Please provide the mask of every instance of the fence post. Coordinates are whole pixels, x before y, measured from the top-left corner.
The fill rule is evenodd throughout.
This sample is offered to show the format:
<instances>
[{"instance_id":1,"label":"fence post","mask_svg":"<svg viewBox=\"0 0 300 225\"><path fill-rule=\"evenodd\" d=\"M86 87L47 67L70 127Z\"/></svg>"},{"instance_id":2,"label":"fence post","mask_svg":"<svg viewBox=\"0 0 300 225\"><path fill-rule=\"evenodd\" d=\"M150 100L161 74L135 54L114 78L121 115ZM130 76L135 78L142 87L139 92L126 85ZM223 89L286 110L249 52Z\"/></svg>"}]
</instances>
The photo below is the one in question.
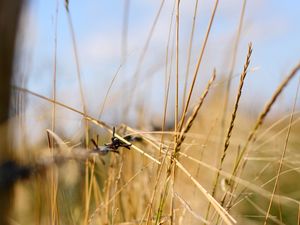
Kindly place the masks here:
<instances>
[{"instance_id":1,"label":"fence post","mask_svg":"<svg viewBox=\"0 0 300 225\"><path fill-rule=\"evenodd\" d=\"M9 147L9 132L8 132L11 89L11 84L13 73L16 37L18 32L18 25L22 7L25 0L0 0L0 165L13 159L13 154ZM5 177L9 176L8 172L3 165L0 174L0 224L5 225L10 224L11 212L13 207L14 193L14 185L6 185L1 182Z\"/></svg>"}]
</instances>

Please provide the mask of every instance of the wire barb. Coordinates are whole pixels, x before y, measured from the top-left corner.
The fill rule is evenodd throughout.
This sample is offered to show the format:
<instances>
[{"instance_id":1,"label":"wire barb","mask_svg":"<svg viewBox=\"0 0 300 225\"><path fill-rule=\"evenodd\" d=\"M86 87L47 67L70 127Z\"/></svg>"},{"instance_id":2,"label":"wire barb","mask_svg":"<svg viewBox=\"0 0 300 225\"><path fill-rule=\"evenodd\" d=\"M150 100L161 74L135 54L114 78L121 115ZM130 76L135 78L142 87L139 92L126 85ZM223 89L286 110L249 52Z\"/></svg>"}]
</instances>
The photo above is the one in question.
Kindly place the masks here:
<instances>
[{"instance_id":1,"label":"wire barb","mask_svg":"<svg viewBox=\"0 0 300 225\"><path fill-rule=\"evenodd\" d=\"M91 139L91 141L95 147L96 148L92 151L95 153L97 153L101 155L105 155L109 153L109 152L113 152L119 154L119 148L122 147L127 148L129 151L132 144L128 144L124 142L117 137L115 135L115 127L113 127L113 134L111 139L111 143L107 143L103 145L105 146L98 146L98 145L94 139Z\"/></svg>"}]
</instances>

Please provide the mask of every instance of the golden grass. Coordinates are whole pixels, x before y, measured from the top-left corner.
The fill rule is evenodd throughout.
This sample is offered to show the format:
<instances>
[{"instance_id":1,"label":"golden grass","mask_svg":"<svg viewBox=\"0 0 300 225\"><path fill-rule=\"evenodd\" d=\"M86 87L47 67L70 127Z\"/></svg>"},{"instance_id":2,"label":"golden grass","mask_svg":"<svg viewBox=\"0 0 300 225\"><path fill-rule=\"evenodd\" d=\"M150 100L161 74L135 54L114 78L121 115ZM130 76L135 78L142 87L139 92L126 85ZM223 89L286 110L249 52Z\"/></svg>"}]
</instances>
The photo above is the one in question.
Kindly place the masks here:
<instances>
[{"instance_id":1,"label":"golden grass","mask_svg":"<svg viewBox=\"0 0 300 225\"><path fill-rule=\"evenodd\" d=\"M249 71L252 43L249 44L246 60L240 75L240 79L227 132L223 131L227 115L227 106L230 101L230 87L240 41L247 1L243 1L236 39L234 43L229 75L225 80L228 88L222 91L222 83L216 81L216 69L212 75L194 107L191 107L197 79L219 4L218 0L214 1L203 42L197 58L192 80L188 88L188 82L192 58L193 42L197 16L198 0L195 1L192 25L188 44L186 69L180 60L180 56L184 50L181 44L181 0L176 0L173 5L166 49L163 106L161 130L156 131L143 127L144 120L134 128L126 123L116 126L115 138L122 143L131 144L130 150L121 147L119 154L110 153L106 155L96 154L91 147L90 138L96 136L100 129L108 135L102 137L97 144L103 145L111 140L114 128L105 121L102 116L110 99L110 93L114 91L114 84L122 66L126 62L127 46L122 49L122 63L113 77L106 92L99 116L95 117L88 114L80 70L79 53L77 49L76 38L67 0L65 4L71 35L82 109L77 109L57 100L57 42L55 33L53 85L53 96L49 98L25 88L14 86L14 91L36 97L51 107L51 115L41 113L42 118L51 118L51 129L44 129L48 136L48 147L43 143L30 150L28 156L19 152L18 159L25 165L31 165L32 171L27 182L21 181L16 186L17 193L15 215L12 219L17 224L151 224L269 224L296 224L300 217L300 200L298 191L291 192L289 178L300 173L297 150L300 145L298 139L299 113L296 108L298 88L291 114L277 119L271 118L267 127L262 126L265 122L273 105L300 68L300 64L296 65L276 90L256 120L252 129L247 129L253 123L240 106L241 98L246 76ZM132 91L125 95L131 99L125 103L124 119L133 106L131 98L136 94L141 72L154 31L166 2L161 0L157 11L135 69L131 83ZM84 132L74 141L64 137L64 133L59 129L58 114L61 109L83 118ZM174 88L172 129L167 130L170 90ZM122 43L126 45L127 39L129 1L125 1L125 18ZM182 77L182 67L186 73ZM292 185L300 185L296 180ZM250 214L256 218L247 218ZM182 96L183 105L179 101ZM218 144L222 139L222 147ZM225 111L220 106L225 105ZM24 199L29 199L27 204Z\"/></svg>"},{"instance_id":2,"label":"golden grass","mask_svg":"<svg viewBox=\"0 0 300 225\"><path fill-rule=\"evenodd\" d=\"M228 129L225 141L224 146L223 154L221 158L221 166L220 170L222 167L222 165L226 155L226 152L229 146L233 128L239 105L239 101L241 96L242 90L244 84L245 78L247 74L247 70L249 66L250 62L250 58L252 53L252 44L250 43L248 48L248 52L246 60L243 71L240 77L240 81L238 90L238 94L237 94L233 112L232 113L230 124L229 128Z\"/></svg>"},{"instance_id":3,"label":"golden grass","mask_svg":"<svg viewBox=\"0 0 300 225\"><path fill-rule=\"evenodd\" d=\"M200 53L198 58L197 63L195 70L190 88L188 94L187 102L186 103L184 109L179 125L179 130L181 130L183 126L184 120L189 107L190 102L194 88L198 74L199 70L202 60L206 47L210 32L215 16L216 12L219 2L220 1L216 0L212 11L208 26L205 36Z\"/></svg>"},{"instance_id":4,"label":"golden grass","mask_svg":"<svg viewBox=\"0 0 300 225\"><path fill-rule=\"evenodd\" d=\"M276 178L273 189L272 194L268 208L266 214L264 225L266 225L269 217L270 217L270 212L275 193L278 186L279 176L281 172L283 165L283 161L285 157L287 149L287 147L291 130L291 125L294 119L295 108L296 106L299 90L300 83L300 79L299 79L294 102L292 111L290 116L290 120L288 126L288 132L287 130L286 138L284 143L284 147L280 159L278 170L276 176Z\"/></svg>"},{"instance_id":5,"label":"golden grass","mask_svg":"<svg viewBox=\"0 0 300 225\"><path fill-rule=\"evenodd\" d=\"M195 107L180 134L172 132L169 134L180 137L172 148L172 141L170 146L162 143L159 139L152 135L161 134L165 136L166 132L139 132L127 126L126 130L134 134L138 134L142 136L145 142L141 148L133 143L132 148L148 159L146 164L141 169L130 175L125 184L122 179L125 162L120 161L120 168L109 167L108 176L109 181L106 185L105 195L103 196L99 181L94 179L99 175L95 174L95 178L90 177L89 185L90 204L94 205L93 202L97 203L89 213L86 223L93 224L97 221L112 221L110 214L109 206L115 205L119 205L120 198L124 198L125 192L127 187L138 178L140 173L147 171L154 174L154 178L151 185L153 189L149 189L149 198L142 201L148 202L146 209L141 215L141 219L139 223L144 223L151 224L155 221L166 220L164 208L170 203L167 193L171 190L165 188L166 193L163 206L160 210L162 214L159 220L150 212L157 207L159 197L157 193L165 189L163 188L169 181L164 179L168 176L167 162L169 164L172 160L172 153L171 149L181 142L190 140L191 130L191 126L199 115L199 111L208 92L215 78L215 71L213 75L200 99L200 102ZM197 220L200 220L194 216L199 215L192 200L187 198L182 197L178 190L177 183L181 173L185 174L186 178L197 187L199 191L214 208L216 212L226 224L232 224L236 221L221 205L222 202L217 201L206 187L201 184L196 175L194 175L188 169L191 165L180 162L174 158L175 165L181 172L177 173L173 191L172 192L175 198L174 206L178 204L177 200L184 206L186 213L188 213ZM284 207L293 204L299 205L298 200L282 195L277 195L273 192L270 192L250 182L223 170L223 168L219 168L197 159L183 152L186 148L185 146L182 150L177 152L181 162L185 158L194 162L199 166L204 167L225 178L233 181L237 184L247 188L265 199L275 200L276 204L283 204ZM84 113L71 107L38 94L23 88L16 87L16 90L33 95L48 102L54 103L58 106L65 108L84 117ZM104 122L86 115L85 119L98 126L105 128L108 132L112 132L112 128ZM51 131L49 131L63 152L69 151L65 142ZM268 211L258 207L255 202L246 196L245 202L250 202L249 204L255 206L258 211L263 212L268 216ZM159 165L159 171L156 176L151 167L153 163ZM285 174L279 171L275 177L268 182L278 179ZM247 66L245 66L241 78L240 82L244 82L245 74L247 70ZM236 114L238 106L238 100L236 100L233 114ZM149 154L144 149L149 149L149 147L157 150ZM134 157L134 152L126 152L127 157ZM127 143L129 142L120 135L116 134L118 138ZM204 219L204 223L211 223L209 217L207 219L200 217ZM174 215L174 223L178 223L178 216ZM232 129L234 127L230 124L229 133ZM240 96L241 84L240 84L238 97ZM162 158L159 153L160 149L163 153ZM79 157L75 159L79 160L85 159ZM168 179L175 179L170 175ZM118 188L119 182L123 184ZM97 166L92 173L97 171ZM180 217L181 222L185 217ZM236 116L232 116L234 122ZM272 126L266 130L272 130ZM278 221L272 217L272 221ZM182 139L183 135L187 138ZM136 193L129 192L131 195ZM247 61L249 64L249 56ZM287 128L291 126L292 122L290 124ZM112 220L118 220L117 218ZM231 135L226 136L231 137Z\"/></svg>"},{"instance_id":6,"label":"golden grass","mask_svg":"<svg viewBox=\"0 0 300 225\"><path fill-rule=\"evenodd\" d=\"M175 148L176 152L178 152L179 151L181 146L185 139L187 134L191 128L193 123L195 120L202 105L210 89L210 88L214 81L216 77L216 72L214 69L213 74L206 87L202 95L201 95L199 103L195 106L194 107L194 108L191 115L190 116L187 120L185 127L183 129L180 133L178 140L176 143Z\"/></svg>"},{"instance_id":7,"label":"golden grass","mask_svg":"<svg viewBox=\"0 0 300 225\"><path fill-rule=\"evenodd\" d=\"M238 107L239 107L239 103L242 92L243 87L248 68L250 64L250 59L252 52L252 45L250 42L248 49L248 51L245 64L242 72L240 76L240 80L238 90L234 107L232 114L230 123L225 140L224 145L223 153L222 153L219 165L219 171L223 170L222 169L223 165L230 142L230 138L231 138L237 113ZM218 172L216 176L216 178L214 186L212 191L212 195L214 198L219 180L219 172ZM207 217L209 214L210 209L210 205L209 204L207 211Z\"/></svg>"},{"instance_id":8,"label":"golden grass","mask_svg":"<svg viewBox=\"0 0 300 225\"><path fill-rule=\"evenodd\" d=\"M270 100L266 105L263 110L260 114L253 128L249 134L247 138L246 142L238 157L237 162L234 167L233 171L233 175L236 175L240 166L243 170L246 164L246 161L244 161L241 166L240 164L241 162L246 153L248 146L252 140L253 140L258 129L262 124L267 115L271 109L272 106L275 102L278 97L289 82L297 73L300 68L300 63L294 67L290 73L282 82L276 90Z\"/></svg>"}]
</instances>

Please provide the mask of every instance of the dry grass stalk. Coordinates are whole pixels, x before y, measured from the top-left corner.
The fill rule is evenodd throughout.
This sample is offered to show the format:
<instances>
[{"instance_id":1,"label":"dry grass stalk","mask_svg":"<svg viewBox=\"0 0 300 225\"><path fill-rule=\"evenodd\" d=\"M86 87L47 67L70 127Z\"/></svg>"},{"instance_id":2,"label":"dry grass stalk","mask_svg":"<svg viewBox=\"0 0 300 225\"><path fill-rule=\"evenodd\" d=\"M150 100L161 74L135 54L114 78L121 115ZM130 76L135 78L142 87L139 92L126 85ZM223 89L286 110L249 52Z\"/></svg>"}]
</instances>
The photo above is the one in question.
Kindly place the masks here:
<instances>
[{"instance_id":1,"label":"dry grass stalk","mask_svg":"<svg viewBox=\"0 0 300 225\"><path fill-rule=\"evenodd\" d=\"M161 0L161 2L158 10L156 15L155 16L153 23L151 27L148 36L147 34L147 39L144 46L140 56L137 64L137 68L135 70L132 80L131 87L131 91L129 96L128 97L129 101L124 110L124 114L127 114L130 107L132 103L131 99L133 99L133 97L136 93L136 90L139 85L138 85L140 73L140 71L143 67L143 65L145 58L147 52L157 24L163 8L165 1L166 0Z\"/></svg>"},{"instance_id":2,"label":"dry grass stalk","mask_svg":"<svg viewBox=\"0 0 300 225\"><path fill-rule=\"evenodd\" d=\"M83 111L86 115L86 105L84 97L83 88L81 78L81 72L79 58L76 39L74 28L71 16L68 5L68 1L66 1L65 4L66 11L69 25L70 30L71 34L73 49L74 56L75 60L77 76L78 82L79 82L80 96L83 109Z\"/></svg>"},{"instance_id":3,"label":"dry grass stalk","mask_svg":"<svg viewBox=\"0 0 300 225\"><path fill-rule=\"evenodd\" d=\"M247 181L235 176L233 178L232 174L224 171L220 171L216 168L190 156L184 153L180 152L178 153L182 156L212 171L218 172L219 171L221 175L227 178L227 179L231 179L235 182L240 184L245 187L246 187L251 190L258 194L267 199L271 197L272 193L271 193L256 185L251 182ZM299 201L296 200L285 196L275 195L276 202L287 205L287 207L291 203L299 204ZM152 145L154 147L158 150L159 148L158 146ZM169 157L171 157L170 154Z\"/></svg>"},{"instance_id":4,"label":"dry grass stalk","mask_svg":"<svg viewBox=\"0 0 300 225\"><path fill-rule=\"evenodd\" d=\"M271 109L272 105L274 104L278 97L282 92L289 82L297 73L300 69L300 61L292 70L290 73L279 86L276 90L269 102L266 104L263 110L259 116L253 128L249 134L246 143L240 153L236 162L233 169L232 175L235 176L238 172L239 168L241 168L241 172L242 172L246 165L247 160L246 162L245 160L241 165L242 158L243 159L246 154L248 147L250 143L254 138L258 129L262 124L267 115ZM224 195L223 199L222 200L222 204L224 204L227 195ZM231 192L236 189L236 185L232 185ZM231 202L232 198L231 199L228 204Z\"/></svg>"},{"instance_id":5,"label":"dry grass stalk","mask_svg":"<svg viewBox=\"0 0 300 225\"><path fill-rule=\"evenodd\" d=\"M211 86L214 80L215 80L216 74L215 69L212 76L212 77L209 82L202 96L201 96L199 104L196 105L191 116L190 117L185 128L181 133L182 134L178 136L177 132L175 128L175 132L174 137L178 137L178 138L175 138L175 144L174 153L171 159L167 169L167 175L164 186L164 190L162 195L160 201L158 212L158 216L157 217L156 222L158 222L162 213L162 209L165 203L165 202L169 187L169 183L171 180L172 184L172 188L174 186L175 180L176 166L175 168L174 159L176 158L176 154L180 149L181 145L185 138L186 133L188 132L192 125L204 101L205 97L206 97ZM172 174L173 179L170 179ZM171 204L172 206L172 201ZM172 215L171 218L172 220Z\"/></svg>"},{"instance_id":6,"label":"dry grass stalk","mask_svg":"<svg viewBox=\"0 0 300 225\"><path fill-rule=\"evenodd\" d=\"M168 34L168 38L166 50L165 65L165 85L164 106L163 114L162 129L162 133L159 146L159 157L161 157L161 153L164 143L165 131L164 133L165 127L167 114L168 102L170 87L170 83L172 70L173 54L173 47L170 54L171 55L169 64L169 52L171 37L173 21L176 4L175 0L174 3L172 11L170 20L170 24ZM151 222L152 213L152 209L155 197L157 193L158 187L159 182L161 178L163 170L163 166L167 157L168 151L167 151L162 158L160 166L159 165L156 177L157 176L155 180L155 184L153 188L151 196L150 201L146 209L143 217L147 217L147 225ZM128 128L132 131L135 131L131 128ZM170 66L169 71L168 70L168 66Z\"/></svg>"},{"instance_id":7,"label":"dry grass stalk","mask_svg":"<svg viewBox=\"0 0 300 225\"><path fill-rule=\"evenodd\" d=\"M272 204L274 196L275 193L278 185L279 177L280 174L282 169L283 163L283 161L285 157L286 152L289 139L290 135L291 127L294 117L294 114L296 106L298 94L300 82L300 77L299 80L296 92L295 97L293 108L291 113L290 118L288 129L285 141L284 146L280 160L278 170L276 176L275 184L274 185L272 194L268 208L265 219L264 224L265 225L266 225L268 220Z\"/></svg>"},{"instance_id":8,"label":"dry grass stalk","mask_svg":"<svg viewBox=\"0 0 300 225\"><path fill-rule=\"evenodd\" d=\"M87 115L86 103L85 101L83 87L81 77L81 71L79 58L75 33L73 23L69 9L69 2L66 0L65 3L66 12L69 26L71 34L72 42L73 49L76 67L77 77L79 85L80 97L84 116L82 117L86 117ZM89 166L88 162L86 162L85 173L85 217L84 224L87 224L88 213L89 211L90 200L89 196L90 196L88 189L90 188L88 187L92 185L92 181L89 185L89 178L88 180L89 174ZM89 142L89 125L87 120L84 120L85 136L85 146L87 149Z\"/></svg>"},{"instance_id":9,"label":"dry grass stalk","mask_svg":"<svg viewBox=\"0 0 300 225\"><path fill-rule=\"evenodd\" d=\"M50 172L51 181L50 182L50 194L51 216L51 221L56 224L58 223L59 213L58 205L57 204L57 196L58 188L57 173L55 169L56 168L52 168ZM58 8L58 0L56 3L55 17L54 26L54 45L53 66L53 83L52 96L54 101L56 101L56 95L57 73L57 40ZM52 113L51 126L52 131L55 132L56 124L56 105L57 104L53 103ZM55 149L55 144L53 139L51 139L51 144L52 142L50 149L53 155L54 147Z\"/></svg>"},{"instance_id":10,"label":"dry grass stalk","mask_svg":"<svg viewBox=\"0 0 300 225\"><path fill-rule=\"evenodd\" d=\"M232 174L223 170L219 171L218 168L217 168L197 159L186 154L182 152L179 152L179 155L184 157L212 171L216 172L220 171L220 175L235 182L245 187L254 192L267 199L271 198L272 193L256 185L251 181L251 182L232 175ZM289 207L291 203L296 204L300 204L300 201L297 200L286 196L276 195L275 193L274 197L274 201L278 203L283 204Z\"/></svg>"},{"instance_id":11,"label":"dry grass stalk","mask_svg":"<svg viewBox=\"0 0 300 225\"><path fill-rule=\"evenodd\" d=\"M108 97L108 96L113 85L123 65L124 64L120 64L116 72L113 77L113 78L110 83L105 95L103 102L101 106L100 112L98 118L101 119L103 113Z\"/></svg>"},{"instance_id":12,"label":"dry grass stalk","mask_svg":"<svg viewBox=\"0 0 300 225\"><path fill-rule=\"evenodd\" d=\"M245 196L245 200L255 209L262 215L266 215L266 211L264 210L257 204L253 201L247 196L246 198ZM280 225L284 225L285 224L275 217L274 215L273 217L272 215L268 218L275 223Z\"/></svg>"},{"instance_id":13,"label":"dry grass stalk","mask_svg":"<svg viewBox=\"0 0 300 225\"><path fill-rule=\"evenodd\" d=\"M178 109L179 85L179 22L180 4L180 0L177 0L176 3L176 65L176 80L175 78L176 86L175 103L175 133L177 132L178 114ZM177 138L175 134L175 142Z\"/></svg>"},{"instance_id":14,"label":"dry grass stalk","mask_svg":"<svg viewBox=\"0 0 300 225\"><path fill-rule=\"evenodd\" d=\"M171 53L170 64L169 61L169 51L171 35L172 27L173 20L176 2L174 2L173 10L172 10L170 26L169 25L168 39L166 51L165 64L165 85L164 104L163 116L162 127L162 132L166 131L165 130L166 121L168 105L168 101L170 90L170 85L172 69L173 55L173 49L172 47ZM161 137L161 143L164 143L164 132ZM159 155L160 156L161 154L161 150L160 148ZM170 67L168 72L168 66Z\"/></svg>"},{"instance_id":15,"label":"dry grass stalk","mask_svg":"<svg viewBox=\"0 0 300 225\"><path fill-rule=\"evenodd\" d=\"M221 218L223 219L226 224L235 224L236 222L236 220L219 204L204 187L190 174L187 170L179 161L175 159L176 163L176 166L193 182L200 191L207 199L210 203L215 209L218 213Z\"/></svg>"},{"instance_id":16,"label":"dry grass stalk","mask_svg":"<svg viewBox=\"0 0 300 225\"><path fill-rule=\"evenodd\" d=\"M198 215L191 207L178 193L174 192L174 194L179 200L187 211L190 212L191 215L198 220L206 224L209 224L209 221L205 220L202 216Z\"/></svg>"},{"instance_id":17,"label":"dry grass stalk","mask_svg":"<svg viewBox=\"0 0 300 225\"><path fill-rule=\"evenodd\" d=\"M212 83L215 79L215 70L213 74L213 75L204 93L201 97L200 103L198 104L194 110L192 115L189 120L186 127L183 131L183 135L177 136L177 131L179 131L182 129L183 121L185 113L184 113L179 126L178 127L177 120L178 104L176 104L175 109L175 122L174 149L174 155L176 158L176 152L178 152L181 146L181 145L185 138L185 134L187 133L196 117L200 108L201 107L206 96ZM171 180L172 184L171 186L172 188L175 182L175 170L176 168L173 162L173 157L171 157L171 160L167 170L167 176L165 182L163 193L161 197L157 214L156 223L159 221L162 214L162 209L165 203L165 202L169 187L169 183ZM179 5L179 0L177 3L177 13L178 15ZM177 92L176 97L176 103L178 103L178 99ZM173 217L173 212L171 212L171 221ZM179 19L177 16L177 24L178 26ZM178 89L178 83L176 83L176 89ZM213 14L214 15L216 8L216 6L215 6ZM176 45L176 49L178 52L178 45ZM173 200L172 198L171 202L171 206L173 206L172 202ZM171 175L173 176L173 179L170 179ZM211 28L211 23L210 26ZM173 172L172 174L170 173Z\"/></svg>"},{"instance_id":18,"label":"dry grass stalk","mask_svg":"<svg viewBox=\"0 0 300 225\"><path fill-rule=\"evenodd\" d=\"M209 82L205 90L200 99L200 102L195 106L192 114L189 118L185 127L178 137L177 130L177 123L175 123L175 127L174 144L175 147L173 156L171 158L170 164L167 171L171 174L171 170L173 179L170 179L172 183L172 188L174 188L175 180L176 168L174 162L173 164L173 160L174 156L176 159L176 153L179 151L182 144L185 139L187 133L190 129L203 103L214 80L215 80L216 74L215 69L212 76L212 77L209 81ZM171 206L171 224L173 221L173 197L172 195ZM166 188L164 192L164 196L166 196L168 185L169 184L166 184ZM167 178L167 182L169 182L169 174ZM160 208L163 207L163 203ZM172 170L172 166L173 166L173 170Z\"/></svg>"},{"instance_id":19,"label":"dry grass stalk","mask_svg":"<svg viewBox=\"0 0 300 225\"><path fill-rule=\"evenodd\" d=\"M222 136L225 128L225 121L227 117L227 113L228 103L231 85L233 74L235 67L237 54L240 41L240 37L242 32L244 18L246 6L246 0L243 0L242 10L241 13L240 17L239 22L236 39L234 43L232 55L232 58L227 81L225 94L224 107L224 111L223 109L224 114L223 114L221 123L222 129Z\"/></svg>"},{"instance_id":20,"label":"dry grass stalk","mask_svg":"<svg viewBox=\"0 0 300 225\"><path fill-rule=\"evenodd\" d=\"M250 62L250 58L252 53L252 43L250 43L248 47L248 51L245 64L242 72L240 77L240 81L239 85L238 92L235 103L233 113L232 111L232 115L230 125L227 134L226 139L224 145L223 154L221 158L221 168L225 158L227 150L229 146L233 128L239 104L240 99L245 78L247 74L247 70L249 66Z\"/></svg>"},{"instance_id":21,"label":"dry grass stalk","mask_svg":"<svg viewBox=\"0 0 300 225\"><path fill-rule=\"evenodd\" d=\"M172 157L171 155L168 155L169 159L174 161L176 166L185 174L187 175L189 179L193 182L200 191L208 200L211 204L216 210L220 216L224 221L227 224L231 224L236 223L236 220L219 204L209 193L198 181L194 178L180 162ZM159 146L156 146L157 150L159 150ZM167 182L166 180L165 185L167 185L168 181ZM167 151L165 151L166 156L167 155ZM185 155L183 152L182 155ZM167 188L163 189L166 190L166 189Z\"/></svg>"},{"instance_id":22,"label":"dry grass stalk","mask_svg":"<svg viewBox=\"0 0 300 225\"><path fill-rule=\"evenodd\" d=\"M264 121L264 120L271 109L272 105L274 104L278 97L282 92L289 82L297 73L300 69L300 61L292 70L288 76L286 78L279 86L276 90L269 102L268 102L259 116L252 130L248 136L245 146L243 148L239 157L236 165L235 166L233 174L236 174L241 161L247 150L249 144L254 138L258 129L262 124ZM241 167L244 168L245 166L246 160Z\"/></svg>"},{"instance_id":23,"label":"dry grass stalk","mask_svg":"<svg viewBox=\"0 0 300 225\"><path fill-rule=\"evenodd\" d=\"M122 185L119 190L114 193L107 201L97 206L96 208L89 217L88 219L88 223L89 225L92 224L93 221L97 215L98 214L99 214L104 207L108 207L108 203L109 204L114 201L114 200L129 184L140 174L148 167L154 163L152 162L149 163L134 174L127 182Z\"/></svg>"},{"instance_id":24,"label":"dry grass stalk","mask_svg":"<svg viewBox=\"0 0 300 225\"><path fill-rule=\"evenodd\" d=\"M198 0L195 1L195 2L193 18L192 27L190 36L188 52L187 57L187 62L185 78L184 85L183 96L182 103L182 107L184 107L185 106L186 92L189 75L190 72L191 56L193 44L194 35L196 20L197 16L198 4ZM185 108L181 109L184 110L184 109Z\"/></svg>"},{"instance_id":25,"label":"dry grass stalk","mask_svg":"<svg viewBox=\"0 0 300 225\"><path fill-rule=\"evenodd\" d=\"M250 62L250 60L252 52L252 43L250 43L248 47L248 51L245 63L243 69L243 70L240 76L240 81L237 94L233 112L232 111L232 115L230 125L228 129L227 134L224 145L223 153L220 160L219 170L218 170L214 183L212 192L212 196L215 196L216 191L219 181L219 177L220 175L219 171L221 171L226 154L228 148L230 143L230 140L232 133L237 112L241 95L244 82ZM207 217L209 216L210 209L210 205L209 203L207 210L206 218Z\"/></svg>"},{"instance_id":26,"label":"dry grass stalk","mask_svg":"<svg viewBox=\"0 0 300 225\"><path fill-rule=\"evenodd\" d=\"M214 6L209 23L206 34L204 40L199 57L197 63L194 74L191 86L189 92L187 101L182 115L181 120L179 124L179 131L182 129L186 114L187 113L191 98L194 87L197 77L198 73L202 60L208 39L215 15L216 11L218 6L219 0L216 0Z\"/></svg>"},{"instance_id":27,"label":"dry grass stalk","mask_svg":"<svg viewBox=\"0 0 300 225\"><path fill-rule=\"evenodd\" d=\"M288 127L285 127L268 137L263 137L261 136L266 136L266 134L272 130L275 126L280 124L280 123L284 122L284 120L289 116L287 115L279 120L275 123L273 124L262 133L261 133L259 137L257 137L255 141L261 144L254 146L256 147L252 149L252 152L257 152L260 148L273 140L277 137L284 133L287 129L288 131ZM291 125L292 126L296 125L299 121L300 119L300 117L294 119ZM300 113L300 112L294 112L294 117L298 116Z\"/></svg>"},{"instance_id":28,"label":"dry grass stalk","mask_svg":"<svg viewBox=\"0 0 300 225\"><path fill-rule=\"evenodd\" d=\"M214 68L213 74L206 87L205 90L201 96L200 99L199 103L195 106L191 115L188 119L186 125L180 134L178 140L176 144L176 148L175 149L177 153L179 151L182 144L186 137L186 135L192 126L193 123L198 114L199 111L210 89L210 88L216 77L216 71Z\"/></svg>"},{"instance_id":29,"label":"dry grass stalk","mask_svg":"<svg viewBox=\"0 0 300 225\"><path fill-rule=\"evenodd\" d=\"M176 69L176 76L175 83L176 81L175 104L175 119L174 124L175 130L174 128L175 133L174 138L174 145L176 145L177 141L177 135L176 135L178 127L178 123L179 105L179 31L180 25L179 27L180 19L180 0L176 0L176 65L175 63ZM173 224L174 218L174 196L172 196L171 199L170 206L171 204L170 211L170 216L171 224ZM174 187L174 179L171 180L172 183L171 188L173 193ZM173 179L175 176L175 170L173 170Z\"/></svg>"}]
</instances>

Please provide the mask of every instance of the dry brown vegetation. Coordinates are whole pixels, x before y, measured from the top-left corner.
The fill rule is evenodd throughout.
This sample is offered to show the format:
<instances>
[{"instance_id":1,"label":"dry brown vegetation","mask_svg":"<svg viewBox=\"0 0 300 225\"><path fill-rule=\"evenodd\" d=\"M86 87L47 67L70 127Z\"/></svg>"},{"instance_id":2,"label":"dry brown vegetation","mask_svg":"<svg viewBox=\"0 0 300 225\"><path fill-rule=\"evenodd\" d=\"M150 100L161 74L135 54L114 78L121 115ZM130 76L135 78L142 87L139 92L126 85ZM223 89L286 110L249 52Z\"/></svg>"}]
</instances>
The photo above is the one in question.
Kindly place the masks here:
<instances>
[{"instance_id":1,"label":"dry brown vegetation","mask_svg":"<svg viewBox=\"0 0 300 225\"><path fill-rule=\"evenodd\" d=\"M11 166L19 169L9 174L13 179L15 193L13 210L9 220L11 224L226 224L300 224L300 210L299 151L300 141L299 111L296 106L300 81L299 74L300 64L295 65L285 77L258 115L249 116L247 111L240 106L240 101L243 96L243 89L247 84L247 77L256 43L249 43L240 77L239 85L235 88L231 86L246 5L244 0L233 50L230 74L222 81L218 72L214 70L205 88L200 92L195 90L195 83L204 81L197 79L219 2L216 0L212 9L203 42L198 54L195 68L191 68L188 61L187 74L191 75L192 83L184 83L184 93L180 93L181 80L179 55L180 1L176 0L175 4L174 19L170 26L174 26L175 32L169 31L169 40L166 52L165 94L162 98L164 109L161 115L159 127L144 126L150 121L144 121L143 110L135 109L140 113L136 127L124 123L117 126L114 140L112 140L113 127L105 121L101 121L101 116L107 105L115 101L124 104L124 99L111 100L113 93L121 91L113 88L117 74L113 77L100 112L100 116L96 118L88 114L80 70L80 63L76 46L76 39L67 1L66 8L76 64L77 73L76 78L79 84L78 92L81 99L82 108L78 109L60 101L56 92L56 54L54 66L52 97L49 98L17 85L12 87L14 93L17 98L17 107L24 97L37 99L47 106L47 110L41 110L40 115L49 125L43 134L43 142L33 146L27 144L26 138L20 139L14 150L14 160L19 163ZM60 128L62 122L57 115L63 110L65 114L81 116L82 122L81 133L72 139L68 138ZM292 110L285 115L269 115L290 82L296 82L298 86L291 101ZM16 130L25 127L23 111L10 120ZM106 149L104 143L112 144L119 142L122 147L111 148L106 155L99 151ZM142 68L138 68L132 79L132 84L137 86L136 81ZM124 116L133 105L129 99L124 108ZM169 116L166 109L174 104L173 116ZM94 147L90 139L97 140L100 149ZM175 95L173 100L169 94L170 88L174 88ZM5 185L6 179L1 173L1 185ZM175 38L174 46L170 43L172 34ZM174 76L175 86L169 85ZM230 96L231 88L235 92L234 96ZM135 95L135 86L130 94ZM192 27L191 38L195 34ZM190 38L189 48L193 47ZM130 150L126 148L126 144L130 145ZM176 118L171 123L169 118ZM183 99L182 105L179 99Z\"/></svg>"}]
</instances>

